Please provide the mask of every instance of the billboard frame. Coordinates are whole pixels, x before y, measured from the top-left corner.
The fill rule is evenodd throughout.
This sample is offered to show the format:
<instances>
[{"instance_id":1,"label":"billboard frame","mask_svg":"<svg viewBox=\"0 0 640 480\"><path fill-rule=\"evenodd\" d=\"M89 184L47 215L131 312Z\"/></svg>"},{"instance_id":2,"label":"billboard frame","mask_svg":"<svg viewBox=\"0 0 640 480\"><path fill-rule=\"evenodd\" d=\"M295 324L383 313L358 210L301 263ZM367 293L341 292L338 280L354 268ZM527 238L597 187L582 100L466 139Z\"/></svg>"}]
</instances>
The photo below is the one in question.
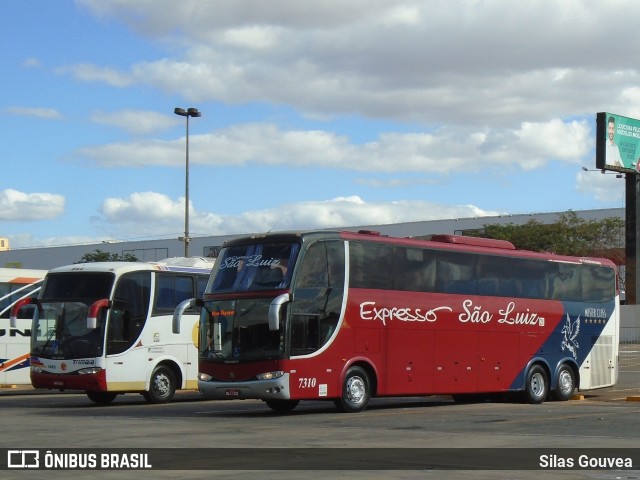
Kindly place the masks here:
<instances>
[{"instance_id":1,"label":"billboard frame","mask_svg":"<svg viewBox=\"0 0 640 480\"><path fill-rule=\"evenodd\" d=\"M603 171L608 170L625 173L638 173L640 166L640 120L627 117L607 112L598 112L596 118L596 168Z\"/></svg>"}]
</instances>

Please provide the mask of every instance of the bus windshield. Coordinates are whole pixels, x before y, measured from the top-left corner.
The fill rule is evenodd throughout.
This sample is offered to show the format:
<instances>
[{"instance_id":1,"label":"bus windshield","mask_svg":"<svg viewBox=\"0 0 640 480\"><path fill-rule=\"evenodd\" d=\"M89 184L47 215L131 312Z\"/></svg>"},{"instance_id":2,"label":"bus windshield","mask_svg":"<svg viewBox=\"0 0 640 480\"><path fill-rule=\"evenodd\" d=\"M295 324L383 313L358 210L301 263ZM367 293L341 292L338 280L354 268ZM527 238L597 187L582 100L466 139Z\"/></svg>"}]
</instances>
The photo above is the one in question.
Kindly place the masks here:
<instances>
[{"instance_id":1,"label":"bus windshield","mask_svg":"<svg viewBox=\"0 0 640 480\"><path fill-rule=\"evenodd\" d=\"M288 288L290 284L292 271L289 267L294 265L300 247L299 243L256 243L236 245L222 249L212 275L213 280L206 293L210 294L225 293L253 292Z\"/></svg>"},{"instance_id":2,"label":"bus windshield","mask_svg":"<svg viewBox=\"0 0 640 480\"><path fill-rule=\"evenodd\" d=\"M236 244L223 249L203 303L201 318L200 358L212 363L240 363L312 354L326 345L336 329L342 309L345 280L345 248L341 240L311 242L304 250L304 255L297 259L302 246L296 242ZM270 309L275 298L290 295L296 299L290 307L287 301L282 307L278 328L271 330L269 325ZM272 286L264 286L262 281L273 269L283 272Z\"/></svg>"},{"instance_id":3,"label":"bus windshield","mask_svg":"<svg viewBox=\"0 0 640 480\"><path fill-rule=\"evenodd\" d=\"M103 347L104 314L98 318L98 325L96 329L89 329L87 325L87 315L89 307L97 300L110 297L115 276L111 273L54 273L48 275L39 303L38 312L35 319L31 350L33 354L52 356L63 358L77 358L101 356Z\"/></svg>"},{"instance_id":4,"label":"bus windshield","mask_svg":"<svg viewBox=\"0 0 640 480\"><path fill-rule=\"evenodd\" d=\"M204 328L201 330L200 353L202 357L215 361L228 362L253 361L280 357L284 352L284 331L270 331L267 320L272 297L230 300L214 301L207 302L202 310Z\"/></svg>"}]
</instances>

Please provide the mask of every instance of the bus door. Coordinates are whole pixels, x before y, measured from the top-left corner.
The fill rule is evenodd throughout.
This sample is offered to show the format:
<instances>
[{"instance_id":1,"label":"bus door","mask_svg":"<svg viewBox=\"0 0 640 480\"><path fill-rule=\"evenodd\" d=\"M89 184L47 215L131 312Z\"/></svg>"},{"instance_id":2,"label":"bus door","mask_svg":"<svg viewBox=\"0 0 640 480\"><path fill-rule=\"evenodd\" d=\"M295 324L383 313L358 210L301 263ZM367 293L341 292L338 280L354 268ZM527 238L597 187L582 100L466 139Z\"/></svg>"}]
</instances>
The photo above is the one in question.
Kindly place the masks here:
<instances>
[{"instance_id":1,"label":"bus door","mask_svg":"<svg viewBox=\"0 0 640 480\"><path fill-rule=\"evenodd\" d=\"M326 396L328 385L337 385L336 376L340 374L342 364L338 355L321 355L319 351L329 347L328 343L335 335L343 309L345 278L345 266L344 243L340 241L315 242L305 252L294 280L293 299L291 306L290 329L290 357L311 357L295 366L296 373L291 382L292 391L297 390L296 396L311 398Z\"/></svg>"},{"instance_id":2,"label":"bus door","mask_svg":"<svg viewBox=\"0 0 640 480\"><path fill-rule=\"evenodd\" d=\"M107 381L109 390L144 388L144 383L148 376L146 371L148 363L148 347L153 347L153 339L141 339L140 335L147 320L150 306L151 272L147 271L124 274L118 281L113 298L113 305L110 310L107 337L106 353L107 361ZM125 383L134 376L142 382L142 386ZM140 375L131 375L135 371L140 371Z\"/></svg>"}]
</instances>

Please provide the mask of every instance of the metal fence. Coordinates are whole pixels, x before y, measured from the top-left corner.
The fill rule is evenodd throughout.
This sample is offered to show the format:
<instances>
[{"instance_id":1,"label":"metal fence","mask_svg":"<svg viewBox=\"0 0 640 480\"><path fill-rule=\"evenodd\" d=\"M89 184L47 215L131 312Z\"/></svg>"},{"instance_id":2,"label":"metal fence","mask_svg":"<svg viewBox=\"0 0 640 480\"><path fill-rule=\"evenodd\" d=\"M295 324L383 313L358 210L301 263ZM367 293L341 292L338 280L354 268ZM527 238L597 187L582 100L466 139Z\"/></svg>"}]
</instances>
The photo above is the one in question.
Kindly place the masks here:
<instances>
[{"instance_id":1,"label":"metal fence","mask_svg":"<svg viewBox=\"0 0 640 480\"><path fill-rule=\"evenodd\" d=\"M640 344L640 305L622 305L620 311L620 344Z\"/></svg>"},{"instance_id":2,"label":"metal fence","mask_svg":"<svg viewBox=\"0 0 640 480\"><path fill-rule=\"evenodd\" d=\"M640 343L626 343L620 345L618 365L618 380L613 389L617 392L623 393L630 396L636 396L640 395Z\"/></svg>"}]
</instances>

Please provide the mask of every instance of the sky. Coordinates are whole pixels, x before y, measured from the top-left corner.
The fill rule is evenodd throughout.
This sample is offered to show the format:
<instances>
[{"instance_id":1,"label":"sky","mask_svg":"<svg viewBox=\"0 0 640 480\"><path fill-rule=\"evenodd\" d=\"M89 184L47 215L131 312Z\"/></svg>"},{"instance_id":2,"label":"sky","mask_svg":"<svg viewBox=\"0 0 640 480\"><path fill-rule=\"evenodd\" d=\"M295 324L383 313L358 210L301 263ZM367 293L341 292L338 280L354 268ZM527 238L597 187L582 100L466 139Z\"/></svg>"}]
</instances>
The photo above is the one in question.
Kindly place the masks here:
<instances>
[{"instance_id":1,"label":"sky","mask_svg":"<svg viewBox=\"0 0 640 480\"><path fill-rule=\"evenodd\" d=\"M0 182L0 237L8 237L12 248L176 238L185 234L187 119L174 114L174 108L197 108L203 116L189 119L189 233L191 237L518 214L624 207L624 180L595 170L595 117L601 110L640 119L640 8L635 0L324 0L318 3L295 0L4 0L0 2L1 30L0 120L2 163Z\"/></svg>"}]
</instances>

